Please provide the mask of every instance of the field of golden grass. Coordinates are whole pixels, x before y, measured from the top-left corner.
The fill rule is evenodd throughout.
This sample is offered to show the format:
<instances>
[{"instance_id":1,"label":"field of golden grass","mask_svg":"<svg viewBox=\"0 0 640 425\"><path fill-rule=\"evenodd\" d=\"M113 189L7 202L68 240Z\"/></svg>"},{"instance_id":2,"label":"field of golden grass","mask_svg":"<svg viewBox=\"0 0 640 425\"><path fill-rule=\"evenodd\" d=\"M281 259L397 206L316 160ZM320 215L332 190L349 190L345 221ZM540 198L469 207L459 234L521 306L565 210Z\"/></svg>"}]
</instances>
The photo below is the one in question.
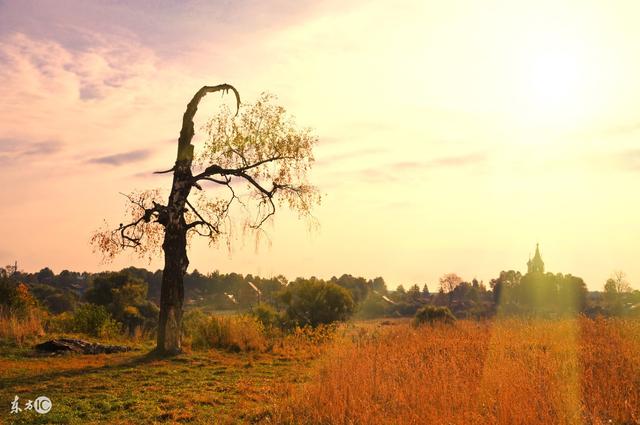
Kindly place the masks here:
<instances>
[{"instance_id":1,"label":"field of golden grass","mask_svg":"<svg viewBox=\"0 0 640 425\"><path fill-rule=\"evenodd\" d=\"M412 327L410 320L357 322L340 326L336 331L299 329L290 334L269 337L263 349L246 352L229 349L193 349L171 359L158 359L148 355L154 341L135 342L136 351L111 355L37 356L30 348L33 341L0 345L0 399L6 407L16 394L23 399L43 394L54 400L55 410L43 416L25 412L11 417L7 409L0 411L0 423L100 423L123 424L146 423L243 424L247 423L292 424L640 424L640 321L578 318L555 321L499 319L485 322L459 321L454 325ZM17 324L5 323L8 337L42 333L37 321L28 318Z\"/></svg>"},{"instance_id":2,"label":"field of golden grass","mask_svg":"<svg viewBox=\"0 0 640 425\"><path fill-rule=\"evenodd\" d=\"M321 424L640 424L640 321L579 319L555 321L498 320L484 323L460 321L455 325L428 326L413 328L407 323L359 328L349 339L336 344L324 357L314 378L301 386L291 386L284 401L276 408L271 417L272 423Z\"/></svg>"}]
</instances>

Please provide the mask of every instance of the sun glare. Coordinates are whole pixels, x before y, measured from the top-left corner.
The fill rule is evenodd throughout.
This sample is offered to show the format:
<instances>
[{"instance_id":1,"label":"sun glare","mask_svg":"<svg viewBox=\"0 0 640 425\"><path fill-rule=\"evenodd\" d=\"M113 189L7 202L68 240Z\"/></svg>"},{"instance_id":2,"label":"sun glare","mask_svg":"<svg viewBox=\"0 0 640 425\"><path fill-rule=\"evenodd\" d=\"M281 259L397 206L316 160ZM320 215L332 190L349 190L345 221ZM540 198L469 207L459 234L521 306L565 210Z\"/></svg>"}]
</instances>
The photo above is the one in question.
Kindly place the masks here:
<instances>
[{"instance_id":1,"label":"sun glare","mask_svg":"<svg viewBox=\"0 0 640 425\"><path fill-rule=\"evenodd\" d=\"M526 56L520 61L514 82L516 86L513 91L515 107L514 112L518 114L520 123L525 126L567 129L578 126L588 112L588 108L595 104L596 91L589 80L598 65L590 62L587 54L582 54L579 48L552 40L538 40L538 45L526 51Z\"/></svg>"},{"instance_id":2,"label":"sun glare","mask_svg":"<svg viewBox=\"0 0 640 425\"><path fill-rule=\"evenodd\" d=\"M527 78L530 83L530 98L531 106L539 112L550 111L568 111L578 106L581 95L582 83L580 79L580 67L576 59L565 55L553 53L546 56L535 58L531 65Z\"/></svg>"},{"instance_id":3,"label":"sun glare","mask_svg":"<svg viewBox=\"0 0 640 425\"><path fill-rule=\"evenodd\" d=\"M616 103L616 94L622 66L620 55L615 54L616 46L611 44L612 33L594 9L584 6L581 15L576 15L573 10L565 10L561 7L531 9L528 21L523 21L519 27L512 27L505 33L510 39L504 52L503 63L507 70L506 90L509 96L508 113L516 125L527 130L535 129L552 132L581 131L590 126L594 120L602 120Z\"/></svg>"}]
</instances>

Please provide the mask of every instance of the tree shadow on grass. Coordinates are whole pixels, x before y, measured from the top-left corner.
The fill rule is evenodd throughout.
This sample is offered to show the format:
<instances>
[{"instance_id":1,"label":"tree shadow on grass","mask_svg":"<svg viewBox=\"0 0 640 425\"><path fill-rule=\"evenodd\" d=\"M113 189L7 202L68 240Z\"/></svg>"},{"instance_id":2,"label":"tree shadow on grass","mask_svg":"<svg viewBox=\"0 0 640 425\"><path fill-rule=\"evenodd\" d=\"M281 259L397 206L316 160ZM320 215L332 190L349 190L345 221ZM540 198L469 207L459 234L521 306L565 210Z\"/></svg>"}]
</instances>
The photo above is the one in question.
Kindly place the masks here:
<instances>
[{"instance_id":1,"label":"tree shadow on grass","mask_svg":"<svg viewBox=\"0 0 640 425\"><path fill-rule=\"evenodd\" d=\"M141 366L157 361L163 361L184 362L183 355L179 356L169 357L160 355L154 351L150 351L120 362L118 358L113 360L118 363L80 368L59 370L47 373L38 373L34 375L5 378L0 378L0 388L8 388L16 386L22 386L39 385L61 378L71 378L85 375L116 372ZM72 358L91 356L86 354L64 354Z\"/></svg>"}]
</instances>

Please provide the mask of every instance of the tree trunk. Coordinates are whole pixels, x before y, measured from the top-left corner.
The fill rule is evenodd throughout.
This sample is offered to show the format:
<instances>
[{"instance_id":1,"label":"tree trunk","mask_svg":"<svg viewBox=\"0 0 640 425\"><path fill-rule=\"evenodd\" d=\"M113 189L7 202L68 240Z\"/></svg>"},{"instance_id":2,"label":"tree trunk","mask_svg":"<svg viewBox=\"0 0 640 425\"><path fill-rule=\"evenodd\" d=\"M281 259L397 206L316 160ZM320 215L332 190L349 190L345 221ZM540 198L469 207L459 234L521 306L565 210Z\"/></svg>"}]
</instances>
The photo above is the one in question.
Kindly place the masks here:
<instances>
[{"instance_id":1,"label":"tree trunk","mask_svg":"<svg viewBox=\"0 0 640 425\"><path fill-rule=\"evenodd\" d=\"M188 263L184 246L180 248L180 236L170 238L173 241L170 247L165 248L165 265L162 280L161 305L160 309L157 345L156 351L160 353L168 355L179 354L182 350L181 344L183 304L184 295L183 282L183 265ZM182 250L182 255L178 252Z\"/></svg>"},{"instance_id":2,"label":"tree trunk","mask_svg":"<svg viewBox=\"0 0 640 425\"><path fill-rule=\"evenodd\" d=\"M160 317L158 325L158 332L157 351L166 354L179 354L182 350L182 305L184 301L184 292L183 279L188 263L186 248L186 237L179 232L167 232L164 244L164 270L162 274L162 291L160 295Z\"/></svg>"},{"instance_id":3,"label":"tree trunk","mask_svg":"<svg viewBox=\"0 0 640 425\"><path fill-rule=\"evenodd\" d=\"M164 253L164 269L162 275L162 289L160 295L160 319L158 325L158 340L157 351L168 354L176 354L182 352L182 305L184 301L184 290L183 279L190 261L187 256L187 225L184 219L183 209L190 189L190 183L180 178L177 169L174 178L174 182L169 204L168 218L165 230L164 242L162 246Z\"/></svg>"},{"instance_id":4,"label":"tree trunk","mask_svg":"<svg viewBox=\"0 0 640 425\"><path fill-rule=\"evenodd\" d=\"M184 292L183 279L189 263L186 250L186 241L187 225L184 218L184 207L191 188L190 178L191 174L190 167L191 161L179 161L176 165L172 190L169 200L168 214L163 245L165 259L162 280L157 348L158 352L171 355L182 352L181 344Z\"/></svg>"},{"instance_id":5,"label":"tree trunk","mask_svg":"<svg viewBox=\"0 0 640 425\"><path fill-rule=\"evenodd\" d=\"M189 263L186 251L186 237L188 229L184 214L186 202L193 184L191 168L194 154L194 147L191 143L194 133L193 119L201 98L208 93L231 90L235 94L238 109L240 104L240 98L236 89L228 84L223 84L216 86L204 86L197 92L189 103L183 116L183 121L178 142L177 158L173 170L173 183L166 209L166 215L161 222L165 227L165 238L162 246L165 256L161 290L159 322L156 352L169 355L181 353L182 322L184 294L183 279Z\"/></svg>"}]
</instances>

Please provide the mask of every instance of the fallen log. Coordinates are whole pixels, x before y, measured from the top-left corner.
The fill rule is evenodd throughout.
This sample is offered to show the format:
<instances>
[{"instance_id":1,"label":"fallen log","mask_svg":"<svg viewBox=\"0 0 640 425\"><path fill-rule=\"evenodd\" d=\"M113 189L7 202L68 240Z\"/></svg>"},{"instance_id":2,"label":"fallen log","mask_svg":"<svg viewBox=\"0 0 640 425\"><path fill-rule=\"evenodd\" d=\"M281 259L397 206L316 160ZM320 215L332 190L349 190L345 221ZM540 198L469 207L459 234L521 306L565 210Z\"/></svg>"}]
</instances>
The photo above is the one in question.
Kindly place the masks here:
<instances>
[{"instance_id":1,"label":"fallen log","mask_svg":"<svg viewBox=\"0 0 640 425\"><path fill-rule=\"evenodd\" d=\"M120 352L126 352L131 350L131 348L126 346L99 344L101 343L93 343L79 339L62 338L58 339L54 339L35 345L35 349L40 352L57 353L69 353L92 354L108 354Z\"/></svg>"}]
</instances>

